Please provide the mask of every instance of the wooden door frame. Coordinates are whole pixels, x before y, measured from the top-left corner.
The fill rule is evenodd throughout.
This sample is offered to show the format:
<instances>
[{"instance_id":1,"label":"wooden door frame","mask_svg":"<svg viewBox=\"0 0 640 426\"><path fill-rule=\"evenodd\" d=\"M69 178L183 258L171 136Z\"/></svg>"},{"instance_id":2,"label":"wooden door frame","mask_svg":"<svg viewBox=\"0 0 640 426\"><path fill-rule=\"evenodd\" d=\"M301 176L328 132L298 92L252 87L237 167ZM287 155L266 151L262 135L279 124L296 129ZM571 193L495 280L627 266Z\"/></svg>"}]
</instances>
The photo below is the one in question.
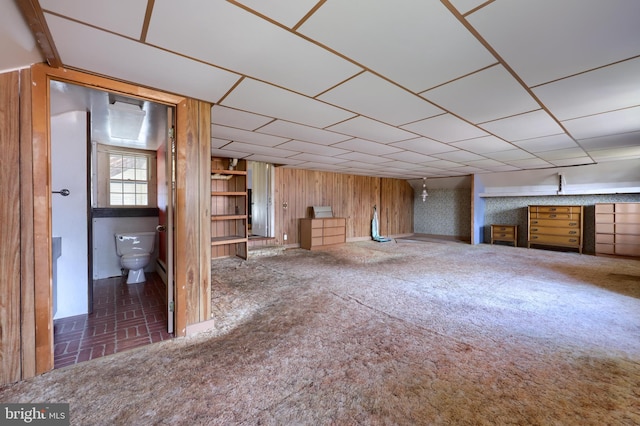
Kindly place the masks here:
<instances>
[{"instance_id":1,"label":"wooden door frame","mask_svg":"<svg viewBox=\"0 0 640 426\"><path fill-rule=\"evenodd\" d=\"M176 121L185 111L178 108L179 104L184 103L187 98L102 77L64 68L52 68L44 64L36 64L31 67L32 86L31 84L33 158L34 260L34 272L35 292L34 296L35 324L35 374L41 374L52 369L54 365L53 315L52 311L51 216L51 172L50 109L50 81L55 80L143 99L175 107ZM185 306L176 306L176 335L184 335L187 321ZM185 286L176 275L176 300L185 299ZM176 151L184 149L185 143L180 140L182 132L176 132Z\"/></svg>"}]
</instances>

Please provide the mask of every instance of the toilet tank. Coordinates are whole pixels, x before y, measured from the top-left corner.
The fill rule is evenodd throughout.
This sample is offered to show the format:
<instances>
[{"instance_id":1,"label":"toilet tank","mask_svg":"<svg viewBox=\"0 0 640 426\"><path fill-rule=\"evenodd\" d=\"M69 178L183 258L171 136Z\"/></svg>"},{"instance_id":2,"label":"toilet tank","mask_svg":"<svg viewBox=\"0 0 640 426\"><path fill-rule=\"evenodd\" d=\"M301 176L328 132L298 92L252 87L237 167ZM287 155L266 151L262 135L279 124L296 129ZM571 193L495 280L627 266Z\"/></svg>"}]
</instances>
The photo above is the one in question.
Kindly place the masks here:
<instances>
[{"instance_id":1,"label":"toilet tank","mask_svg":"<svg viewBox=\"0 0 640 426\"><path fill-rule=\"evenodd\" d=\"M137 233L119 233L115 234L116 248L117 254L120 256L133 253L152 253L154 249L155 238L156 232L139 232Z\"/></svg>"}]
</instances>

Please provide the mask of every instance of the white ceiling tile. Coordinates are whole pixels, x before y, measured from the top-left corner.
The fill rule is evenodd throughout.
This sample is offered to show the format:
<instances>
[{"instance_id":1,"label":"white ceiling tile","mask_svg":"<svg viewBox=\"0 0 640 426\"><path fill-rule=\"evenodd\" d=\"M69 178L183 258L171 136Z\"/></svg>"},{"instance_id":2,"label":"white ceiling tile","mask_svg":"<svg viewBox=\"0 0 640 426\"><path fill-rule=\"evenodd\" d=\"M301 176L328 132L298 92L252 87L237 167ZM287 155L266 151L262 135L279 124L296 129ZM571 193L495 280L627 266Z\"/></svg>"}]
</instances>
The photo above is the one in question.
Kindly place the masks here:
<instances>
[{"instance_id":1,"label":"white ceiling tile","mask_svg":"<svg viewBox=\"0 0 640 426\"><path fill-rule=\"evenodd\" d=\"M637 82L640 75L640 57L620 63L534 88L533 91L557 119L564 120L640 105L640 87Z\"/></svg>"},{"instance_id":2,"label":"white ceiling tile","mask_svg":"<svg viewBox=\"0 0 640 426\"><path fill-rule=\"evenodd\" d=\"M608 149L598 150L589 151L590 156L597 161L609 161L629 159L640 158L640 146L636 146L634 147L625 147ZM638 166L640 169L640 162L638 162Z\"/></svg>"},{"instance_id":3,"label":"white ceiling tile","mask_svg":"<svg viewBox=\"0 0 640 426\"><path fill-rule=\"evenodd\" d=\"M453 6L462 14L464 14L477 7L487 2L486 0L450 0Z\"/></svg>"},{"instance_id":4,"label":"white ceiling tile","mask_svg":"<svg viewBox=\"0 0 640 426\"><path fill-rule=\"evenodd\" d=\"M306 153L305 152L289 157L291 158L307 162L319 163L328 164L336 164L343 163L348 160L343 159L338 157L330 157L316 154Z\"/></svg>"},{"instance_id":5,"label":"white ceiling tile","mask_svg":"<svg viewBox=\"0 0 640 426\"><path fill-rule=\"evenodd\" d=\"M246 6L265 16L290 28L296 25L316 4L318 0L271 0L267 2L260 0L237 0L237 2Z\"/></svg>"},{"instance_id":6,"label":"white ceiling tile","mask_svg":"<svg viewBox=\"0 0 640 426\"><path fill-rule=\"evenodd\" d=\"M212 123L247 130L254 130L274 120L273 118L225 107L217 104L212 107L211 116Z\"/></svg>"},{"instance_id":7,"label":"white ceiling tile","mask_svg":"<svg viewBox=\"0 0 640 426\"><path fill-rule=\"evenodd\" d=\"M495 152L487 156L498 161L508 161L528 159L532 159L536 158L536 157L527 152L520 149L512 149L514 150Z\"/></svg>"},{"instance_id":8,"label":"white ceiling tile","mask_svg":"<svg viewBox=\"0 0 640 426\"><path fill-rule=\"evenodd\" d=\"M571 166L590 164L596 163L594 160L587 156L572 158L563 159L549 160L550 163L556 166L562 167Z\"/></svg>"},{"instance_id":9,"label":"white ceiling tile","mask_svg":"<svg viewBox=\"0 0 640 426\"><path fill-rule=\"evenodd\" d=\"M390 161L381 165L386 169L394 169L399 172L410 170L414 170L423 168L422 164L415 164L419 161L414 161L413 163L401 161ZM436 158L431 161L437 160Z\"/></svg>"},{"instance_id":10,"label":"white ceiling tile","mask_svg":"<svg viewBox=\"0 0 640 426\"><path fill-rule=\"evenodd\" d=\"M589 1L579 0L513 0L494 2L467 17L476 30L523 79L530 86L536 85L631 57L639 55L640 26L637 21L640 14L640 2L632 0Z\"/></svg>"},{"instance_id":11,"label":"white ceiling tile","mask_svg":"<svg viewBox=\"0 0 640 426\"><path fill-rule=\"evenodd\" d=\"M47 24L55 40L57 49L66 66L71 66L141 85L213 102L217 102L239 79L238 75L192 60L121 37L51 15L46 13ZM176 69L180 70L180 78L176 78Z\"/></svg>"},{"instance_id":12,"label":"white ceiling tile","mask_svg":"<svg viewBox=\"0 0 640 426\"><path fill-rule=\"evenodd\" d=\"M326 129L355 137L370 140L375 142L386 143L394 142L416 137L416 135L398 128L364 117L359 116L337 124Z\"/></svg>"},{"instance_id":13,"label":"white ceiling tile","mask_svg":"<svg viewBox=\"0 0 640 426\"><path fill-rule=\"evenodd\" d=\"M231 158L235 158L242 159L252 154L245 152L235 151L224 148L220 149L216 149L212 147L211 152L212 157Z\"/></svg>"},{"instance_id":14,"label":"white ceiling tile","mask_svg":"<svg viewBox=\"0 0 640 426\"><path fill-rule=\"evenodd\" d=\"M484 48L440 2L404 0L355 0L327 2L299 28L300 32L349 57L368 68L396 81L401 85L415 92L422 91L496 62L495 58Z\"/></svg>"},{"instance_id":15,"label":"white ceiling tile","mask_svg":"<svg viewBox=\"0 0 640 426\"><path fill-rule=\"evenodd\" d=\"M520 167L527 168L541 168L550 167L551 165L550 163L544 160L537 158L531 159L511 160L507 161L508 164Z\"/></svg>"},{"instance_id":16,"label":"white ceiling tile","mask_svg":"<svg viewBox=\"0 0 640 426\"><path fill-rule=\"evenodd\" d=\"M402 151L400 152L384 155L387 158L408 163L424 163L429 161L433 161L437 160L437 158L414 152L406 151Z\"/></svg>"},{"instance_id":17,"label":"white ceiling tile","mask_svg":"<svg viewBox=\"0 0 640 426\"><path fill-rule=\"evenodd\" d=\"M343 154L339 155L339 158L352 161L357 161L361 162L374 164L385 163L390 161L388 158L371 155L359 152L349 152L351 153Z\"/></svg>"},{"instance_id":18,"label":"white ceiling tile","mask_svg":"<svg viewBox=\"0 0 640 426\"><path fill-rule=\"evenodd\" d=\"M585 151L582 148L577 147L573 148L563 149L542 152L535 154L540 158L548 161L568 159L575 158L585 157L586 155Z\"/></svg>"},{"instance_id":19,"label":"white ceiling tile","mask_svg":"<svg viewBox=\"0 0 640 426\"><path fill-rule=\"evenodd\" d=\"M503 165L505 166L500 166L492 167L492 169L491 170L495 172L501 172L510 171L523 170L521 169L523 168L510 165Z\"/></svg>"},{"instance_id":20,"label":"white ceiling tile","mask_svg":"<svg viewBox=\"0 0 640 426\"><path fill-rule=\"evenodd\" d=\"M2 12L0 15L0 53L0 73L27 67L35 63L43 62L44 58L34 36L25 20L15 1L5 2L1 5Z\"/></svg>"},{"instance_id":21,"label":"white ceiling tile","mask_svg":"<svg viewBox=\"0 0 640 426\"><path fill-rule=\"evenodd\" d=\"M320 128L342 121L354 116L354 114L330 105L268 84L245 78L223 101L222 105L228 106L285 120Z\"/></svg>"},{"instance_id":22,"label":"white ceiling tile","mask_svg":"<svg viewBox=\"0 0 640 426\"><path fill-rule=\"evenodd\" d=\"M348 151L328 146L315 144L301 141L293 141L287 142L278 146L278 148L288 150L308 153L321 155L330 157L348 153Z\"/></svg>"},{"instance_id":23,"label":"white ceiling tile","mask_svg":"<svg viewBox=\"0 0 640 426\"><path fill-rule=\"evenodd\" d=\"M255 154L266 155L276 157L282 157L282 159L298 154L299 152L266 146L257 145L248 143L238 142L233 141L224 148L226 149L241 152L245 152L249 154Z\"/></svg>"},{"instance_id":24,"label":"white ceiling tile","mask_svg":"<svg viewBox=\"0 0 640 426\"><path fill-rule=\"evenodd\" d=\"M515 145L527 151L534 153L547 151L556 149L573 148L577 146L576 142L568 135L564 133L560 134L524 140L514 142Z\"/></svg>"},{"instance_id":25,"label":"white ceiling tile","mask_svg":"<svg viewBox=\"0 0 640 426\"><path fill-rule=\"evenodd\" d=\"M213 124L211 125L211 136L215 138L255 144L263 146L269 146L273 147L290 139L262 134L234 128Z\"/></svg>"},{"instance_id":26,"label":"white ceiling tile","mask_svg":"<svg viewBox=\"0 0 640 426\"><path fill-rule=\"evenodd\" d=\"M514 141L558 134L563 132L563 130L556 121L551 118L546 112L542 110L532 112L523 114L482 124L481 127L494 134L508 141Z\"/></svg>"},{"instance_id":27,"label":"white ceiling tile","mask_svg":"<svg viewBox=\"0 0 640 426\"><path fill-rule=\"evenodd\" d=\"M257 130L258 132L268 134L314 143L325 145L330 145L350 138L344 135L312 127L280 120L277 120Z\"/></svg>"},{"instance_id":28,"label":"white ceiling tile","mask_svg":"<svg viewBox=\"0 0 640 426\"><path fill-rule=\"evenodd\" d=\"M383 155L395 153L401 151L401 149L396 147L375 142L373 142L357 138L356 138L331 145L334 147L350 150L373 155Z\"/></svg>"},{"instance_id":29,"label":"white ceiling tile","mask_svg":"<svg viewBox=\"0 0 640 426\"><path fill-rule=\"evenodd\" d=\"M108 1L92 0L67 0L63 1L55 0L39 0L39 3L43 10L70 17L76 20L83 22L135 39L140 39L142 32L147 6L147 0L112 0ZM124 9L127 13L122 13Z\"/></svg>"},{"instance_id":30,"label":"white ceiling tile","mask_svg":"<svg viewBox=\"0 0 640 426\"><path fill-rule=\"evenodd\" d=\"M352 161L347 161L343 163L340 163L340 166L344 166L345 168L352 169L360 169L366 171L374 170L380 168L381 166L377 164L373 164L356 161L350 160Z\"/></svg>"},{"instance_id":31,"label":"white ceiling tile","mask_svg":"<svg viewBox=\"0 0 640 426\"><path fill-rule=\"evenodd\" d=\"M539 109L540 106L513 76L500 65L497 65L422 93L423 97L474 123L479 123Z\"/></svg>"},{"instance_id":32,"label":"white ceiling tile","mask_svg":"<svg viewBox=\"0 0 640 426\"><path fill-rule=\"evenodd\" d=\"M513 145L494 136L488 136L484 137L472 139L459 142L451 143L452 146L478 154L490 153L493 152L510 150L515 149Z\"/></svg>"},{"instance_id":33,"label":"white ceiling tile","mask_svg":"<svg viewBox=\"0 0 640 426\"><path fill-rule=\"evenodd\" d=\"M214 148L220 148L231 142L231 140L215 138L213 136L211 139L211 147Z\"/></svg>"},{"instance_id":34,"label":"white ceiling tile","mask_svg":"<svg viewBox=\"0 0 640 426\"><path fill-rule=\"evenodd\" d=\"M480 160L486 158L484 157L470 152L459 150L456 151L453 151L444 153L434 154L434 158L435 157L442 159L456 162L465 163L465 164L469 161Z\"/></svg>"},{"instance_id":35,"label":"white ceiling tile","mask_svg":"<svg viewBox=\"0 0 640 426\"><path fill-rule=\"evenodd\" d=\"M444 114L439 116L419 121L401 127L429 138L444 142L452 142L479 137L486 136L486 132L450 114Z\"/></svg>"},{"instance_id":36,"label":"white ceiling tile","mask_svg":"<svg viewBox=\"0 0 640 426\"><path fill-rule=\"evenodd\" d=\"M314 96L361 71L359 67L325 49L226 1L219 0L201 1L194 7L186 7L181 3L170 0L156 0L147 35L147 42L172 51L177 51L187 56L231 70L238 73L273 83L310 96ZM167 28L174 28L188 25L188 30L167 32Z\"/></svg>"},{"instance_id":37,"label":"white ceiling tile","mask_svg":"<svg viewBox=\"0 0 640 426\"><path fill-rule=\"evenodd\" d=\"M590 116L564 121L563 124L569 133L577 139L592 138L603 136L630 132L634 132L640 130L640 105L639 107L629 108L602 114Z\"/></svg>"},{"instance_id":38,"label":"white ceiling tile","mask_svg":"<svg viewBox=\"0 0 640 426\"><path fill-rule=\"evenodd\" d=\"M588 151L598 149L613 148L631 146L640 146L640 132L632 132L616 135L609 135L595 138L581 139L578 141L581 146Z\"/></svg>"},{"instance_id":39,"label":"white ceiling tile","mask_svg":"<svg viewBox=\"0 0 640 426\"><path fill-rule=\"evenodd\" d=\"M310 170L320 170L324 171L328 170L333 171L346 171L346 168L339 165L332 164L328 164L321 162L316 163L312 162L303 162L293 168L298 168Z\"/></svg>"},{"instance_id":40,"label":"white ceiling tile","mask_svg":"<svg viewBox=\"0 0 640 426\"><path fill-rule=\"evenodd\" d=\"M426 155L430 155L438 153L453 151L457 150L457 148L449 145L426 138L418 138L391 144L393 146L401 148L418 153Z\"/></svg>"},{"instance_id":41,"label":"white ceiling tile","mask_svg":"<svg viewBox=\"0 0 640 426\"><path fill-rule=\"evenodd\" d=\"M411 122L443 113L442 110L419 97L369 72L365 72L351 79L323 94L317 98L327 102L389 124L398 125Z\"/></svg>"},{"instance_id":42,"label":"white ceiling tile","mask_svg":"<svg viewBox=\"0 0 640 426\"><path fill-rule=\"evenodd\" d=\"M440 159L442 160L433 161L425 163L423 164L430 167L442 168L443 169L457 168L465 166L465 164L461 164L456 162Z\"/></svg>"},{"instance_id":43,"label":"white ceiling tile","mask_svg":"<svg viewBox=\"0 0 640 426\"><path fill-rule=\"evenodd\" d=\"M293 159L289 158L285 158L277 155L273 156L262 154L253 154L246 157L247 160L267 163L274 164L297 165L302 163L298 160Z\"/></svg>"},{"instance_id":44,"label":"white ceiling tile","mask_svg":"<svg viewBox=\"0 0 640 426\"><path fill-rule=\"evenodd\" d=\"M491 159L481 159L483 160L479 160L471 161L467 162L468 165L486 169L490 169L491 168L504 166L504 163Z\"/></svg>"}]
</instances>

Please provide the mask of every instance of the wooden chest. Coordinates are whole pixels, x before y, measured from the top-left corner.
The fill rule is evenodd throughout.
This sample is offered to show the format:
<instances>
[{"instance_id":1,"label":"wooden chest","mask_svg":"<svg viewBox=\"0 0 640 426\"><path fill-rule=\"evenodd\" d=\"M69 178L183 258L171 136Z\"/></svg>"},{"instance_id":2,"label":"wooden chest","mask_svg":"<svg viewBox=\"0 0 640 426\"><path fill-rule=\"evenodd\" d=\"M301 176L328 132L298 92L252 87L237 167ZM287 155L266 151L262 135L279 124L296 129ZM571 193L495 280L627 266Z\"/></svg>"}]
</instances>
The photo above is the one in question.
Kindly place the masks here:
<instances>
[{"instance_id":1,"label":"wooden chest","mask_svg":"<svg viewBox=\"0 0 640 426\"><path fill-rule=\"evenodd\" d=\"M491 244L494 244L494 241L500 241L513 243L516 248L517 246L517 225L511 225L491 224Z\"/></svg>"},{"instance_id":2,"label":"wooden chest","mask_svg":"<svg viewBox=\"0 0 640 426\"><path fill-rule=\"evenodd\" d=\"M533 205L528 207L528 247L530 248L532 244L537 245L556 246L576 248L582 254L583 244L583 228L584 210L583 206L560 205L556 206L537 206Z\"/></svg>"},{"instance_id":3,"label":"wooden chest","mask_svg":"<svg viewBox=\"0 0 640 426\"><path fill-rule=\"evenodd\" d=\"M300 247L305 249L312 250L346 243L346 218L331 218L300 219Z\"/></svg>"}]
</instances>

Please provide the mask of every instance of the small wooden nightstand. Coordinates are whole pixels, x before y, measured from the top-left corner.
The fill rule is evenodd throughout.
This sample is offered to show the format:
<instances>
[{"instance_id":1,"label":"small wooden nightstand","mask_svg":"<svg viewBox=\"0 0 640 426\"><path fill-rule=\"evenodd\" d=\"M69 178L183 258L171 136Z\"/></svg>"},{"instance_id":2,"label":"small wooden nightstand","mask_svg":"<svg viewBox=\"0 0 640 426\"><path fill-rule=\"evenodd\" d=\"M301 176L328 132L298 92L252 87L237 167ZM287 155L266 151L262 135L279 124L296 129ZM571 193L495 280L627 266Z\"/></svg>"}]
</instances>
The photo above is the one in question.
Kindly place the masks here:
<instances>
[{"instance_id":1,"label":"small wooden nightstand","mask_svg":"<svg viewBox=\"0 0 640 426\"><path fill-rule=\"evenodd\" d=\"M494 241L510 242L514 244L514 247L517 247L517 225L511 225L491 224L491 244L494 244Z\"/></svg>"}]
</instances>

